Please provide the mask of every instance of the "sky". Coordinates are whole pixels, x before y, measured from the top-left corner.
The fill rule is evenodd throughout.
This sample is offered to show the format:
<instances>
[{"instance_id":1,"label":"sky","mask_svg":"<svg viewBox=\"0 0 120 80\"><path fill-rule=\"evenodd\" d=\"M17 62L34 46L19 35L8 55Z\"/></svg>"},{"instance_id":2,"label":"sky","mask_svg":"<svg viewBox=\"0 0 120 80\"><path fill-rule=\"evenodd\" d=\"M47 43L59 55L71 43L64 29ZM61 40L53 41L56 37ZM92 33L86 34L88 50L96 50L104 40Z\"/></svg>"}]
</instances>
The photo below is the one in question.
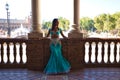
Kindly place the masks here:
<instances>
[{"instance_id":1,"label":"sky","mask_svg":"<svg viewBox=\"0 0 120 80\"><path fill-rule=\"evenodd\" d=\"M105 13L114 14L116 12L120 12L120 5L119 7L120 3L120 0L79 0L81 1L80 4L80 13L81 17L86 16L93 18L96 16L98 16L100 14Z\"/></svg>"},{"instance_id":2,"label":"sky","mask_svg":"<svg viewBox=\"0 0 120 80\"><path fill-rule=\"evenodd\" d=\"M73 12L72 9L73 11L73 6L70 5L73 5L73 0L41 0L41 14L42 20L50 20L54 18L57 18L61 16L65 17L69 19L72 19ZM0 0L0 11L1 13L0 18L6 18L7 16L5 6L6 2L7 3L9 4L10 18L17 19L23 19L27 16L30 15L31 9L31 0Z\"/></svg>"},{"instance_id":3,"label":"sky","mask_svg":"<svg viewBox=\"0 0 120 80\"><path fill-rule=\"evenodd\" d=\"M73 19L73 0L41 0L41 17L42 21L48 21L53 19L54 18L63 17L68 19L72 21ZM87 17L85 16L92 18L93 18L98 15L104 13L108 13L112 14L116 12L119 12L120 10L120 0L80 0L80 18L83 17ZM10 18L13 19L23 19L28 16L30 15L31 11L31 0L0 0L0 18L6 18L7 16L5 6L6 2L7 3L9 4Z\"/></svg>"}]
</instances>

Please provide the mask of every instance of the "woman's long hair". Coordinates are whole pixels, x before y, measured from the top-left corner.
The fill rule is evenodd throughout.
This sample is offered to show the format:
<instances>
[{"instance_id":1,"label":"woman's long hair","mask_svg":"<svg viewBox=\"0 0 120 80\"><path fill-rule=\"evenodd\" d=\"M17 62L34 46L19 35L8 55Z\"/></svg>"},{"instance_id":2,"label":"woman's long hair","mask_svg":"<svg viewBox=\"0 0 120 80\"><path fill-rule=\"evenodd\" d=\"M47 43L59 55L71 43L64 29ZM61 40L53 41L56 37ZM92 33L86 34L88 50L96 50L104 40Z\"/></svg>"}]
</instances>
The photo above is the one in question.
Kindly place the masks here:
<instances>
[{"instance_id":1,"label":"woman's long hair","mask_svg":"<svg viewBox=\"0 0 120 80\"><path fill-rule=\"evenodd\" d=\"M52 30L54 30L56 26L56 24L58 21L58 19L56 17L54 20L53 18L52 25Z\"/></svg>"}]
</instances>

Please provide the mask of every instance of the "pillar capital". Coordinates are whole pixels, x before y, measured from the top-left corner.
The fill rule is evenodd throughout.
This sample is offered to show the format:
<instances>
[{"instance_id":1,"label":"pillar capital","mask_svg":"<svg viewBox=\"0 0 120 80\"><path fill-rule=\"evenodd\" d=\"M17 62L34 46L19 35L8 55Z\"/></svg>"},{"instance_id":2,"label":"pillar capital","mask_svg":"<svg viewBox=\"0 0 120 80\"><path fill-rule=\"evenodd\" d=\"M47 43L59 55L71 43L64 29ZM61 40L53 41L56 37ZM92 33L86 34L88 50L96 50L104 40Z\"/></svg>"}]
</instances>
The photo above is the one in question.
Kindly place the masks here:
<instances>
[{"instance_id":1,"label":"pillar capital","mask_svg":"<svg viewBox=\"0 0 120 80\"><path fill-rule=\"evenodd\" d=\"M83 38L83 33L80 32L80 27L79 26L81 25L74 25L76 24L72 25L73 29L69 32L68 37L71 38Z\"/></svg>"}]
</instances>

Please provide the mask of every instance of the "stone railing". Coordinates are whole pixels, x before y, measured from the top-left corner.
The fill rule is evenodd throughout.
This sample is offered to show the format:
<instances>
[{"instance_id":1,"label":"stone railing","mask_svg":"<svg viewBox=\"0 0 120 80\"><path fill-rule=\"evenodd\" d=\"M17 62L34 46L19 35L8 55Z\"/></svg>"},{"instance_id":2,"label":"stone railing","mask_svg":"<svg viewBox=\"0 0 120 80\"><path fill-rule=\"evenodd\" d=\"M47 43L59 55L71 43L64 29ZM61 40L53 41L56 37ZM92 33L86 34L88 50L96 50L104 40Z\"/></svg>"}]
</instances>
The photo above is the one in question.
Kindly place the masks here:
<instances>
[{"instance_id":1,"label":"stone railing","mask_svg":"<svg viewBox=\"0 0 120 80\"><path fill-rule=\"evenodd\" d=\"M62 43L62 48L63 56L70 62L72 69L77 69L89 67L120 67L120 39L109 39L91 38L75 39L69 38L71 39L61 39ZM48 39L41 39L37 40L27 39L29 40L21 39L0 39L0 68L27 68L33 70L40 70L42 71L47 63L50 55L49 42L51 41Z\"/></svg>"},{"instance_id":2,"label":"stone railing","mask_svg":"<svg viewBox=\"0 0 120 80\"><path fill-rule=\"evenodd\" d=\"M120 65L120 39L116 38L118 39L113 38L115 39L111 38L113 39L107 39L103 38L105 39L94 38L90 38L88 39L84 39L85 43L84 45L85 49L85 57L84 55L85 66L90 67L119 67Z\"/></svg>"},{"instance_id":3,"label":"stone railing","mask_svg":"<svg viewBox=\"0 0 120 80\"><path fill-rule=\"evenodd\" d=\"M120 63L120 55L119 51L120 49L120 45L119 43L120 39L109 39L91 38L75 39L71 39L71 38L69 39L61 39L62 43L62 48L63 56L70 62L72 69L78 69L88 67L118 67L120 66L119 61ZM42 39L40 40L28 40L28 46L27 50L28 56L28 68L31 69L37 69L43 70L45 66L46 65L50 55L49 42L51 41L48 39Z\"/></svg>"},{"instance_id":4,"label":"stone railing","mask_svg":"<svg viewBox=\"0 0 120 80\"><path fill-rule=\"evenodd\" d=\"M27 60L26 51L26 45L27 47L26 42L28 40L22 39L0 39L0 68L18 68L27 67L26 64Z\"/></svg>"}]
</instances>

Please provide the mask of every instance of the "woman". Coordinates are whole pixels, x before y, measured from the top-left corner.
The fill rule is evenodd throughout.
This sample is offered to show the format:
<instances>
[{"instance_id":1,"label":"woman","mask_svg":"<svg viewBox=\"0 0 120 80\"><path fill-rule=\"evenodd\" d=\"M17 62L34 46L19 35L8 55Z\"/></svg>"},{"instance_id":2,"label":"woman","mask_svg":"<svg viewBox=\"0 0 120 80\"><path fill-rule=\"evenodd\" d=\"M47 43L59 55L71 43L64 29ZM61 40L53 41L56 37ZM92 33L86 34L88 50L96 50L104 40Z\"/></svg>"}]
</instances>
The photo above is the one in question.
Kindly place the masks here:
<instances>
[{"instance_id":1,"label":"woman","mask_svg":"<svg viewBox=\"0 0 120 80\"><path fill-rule=\"evenodd\" d=\"M63 34L61 29L59 28L58 27L59 23L58 19L54 19L52 23L52 27L53 28L49 29L49 31L47 35L48 38L50 34L51 35L50 50L51 54L48 62L44 70L45 73L48 74L55 74L62 73L66 73L70 71L70 65L68 61L62 56L61 47L61 42L59 38L59 34L60 34L64 37L62 38L68 38L63 35L65 34Z\"/></svg>"}]
</instances>

